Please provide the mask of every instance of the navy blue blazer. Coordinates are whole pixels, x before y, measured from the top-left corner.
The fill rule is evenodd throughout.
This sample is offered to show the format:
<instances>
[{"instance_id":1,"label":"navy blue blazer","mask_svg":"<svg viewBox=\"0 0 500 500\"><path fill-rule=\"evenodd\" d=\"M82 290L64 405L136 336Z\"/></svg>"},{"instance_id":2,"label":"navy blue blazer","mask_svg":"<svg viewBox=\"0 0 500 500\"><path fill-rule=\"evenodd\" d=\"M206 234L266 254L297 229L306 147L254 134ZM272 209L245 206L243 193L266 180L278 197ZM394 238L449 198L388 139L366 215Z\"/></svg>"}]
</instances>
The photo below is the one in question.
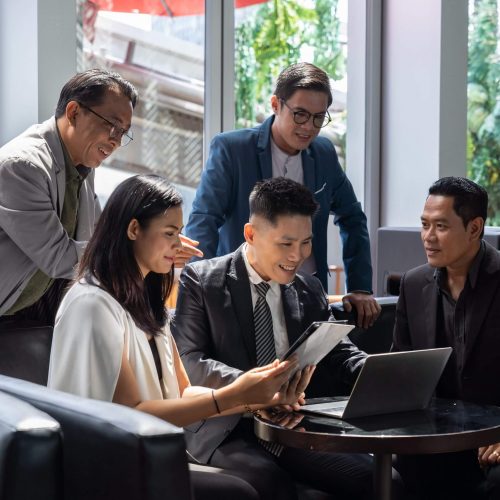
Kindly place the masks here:
<instances>
[{"instance_id":1,"label":"navy blue blazer","mask_svg":"<svg viewBox=\"0 0 500 500\"><path fill-rule=\"evenodd\" d=\"M240 246L234 253L221 257L196 262L185 267L180 278L176 312L171 327L184 365L192 384L215 388L226 386L233 381L243 372L257 365L252 299L249 278ZM313 321L327 320L330 314L325 294L318 279L312 276L297 275L292 284L281 287L284 316L290 346ZM308 397L348 394L367 356L347 339L342 341L319 363L306 392ZM214 451L231 432L240 420L242 415L237 414L205 420L186 427L185 436L188 450L199 461L207 463Z\"/></svg>"},{"instance_id":2,"label":"navy blue blazer","mask_svg":"<svg viewBox=\"0 0 500 500\"><path fill-rule=\"evenodd\" d=\"M271 136L274 115L257 127L218 134L212 141L209 156L196 195L186 229L187 236L199 241L206 258L224 255L233 251L244 241L243 228L249 217L249 195L257 181L272 177ZM327 252L327 228L329 213L335 214L334 223L339 226L343 247L343 257L347 291L372 291L372 272L369 239L365 216L348 179L339 164L335 150L330 140L318 136L302 154L304 184L312 191L319 206L319 211L313 221L313 251L316 263L318 277L326 290L328 273Z\"/></svg>"}]
</instances>

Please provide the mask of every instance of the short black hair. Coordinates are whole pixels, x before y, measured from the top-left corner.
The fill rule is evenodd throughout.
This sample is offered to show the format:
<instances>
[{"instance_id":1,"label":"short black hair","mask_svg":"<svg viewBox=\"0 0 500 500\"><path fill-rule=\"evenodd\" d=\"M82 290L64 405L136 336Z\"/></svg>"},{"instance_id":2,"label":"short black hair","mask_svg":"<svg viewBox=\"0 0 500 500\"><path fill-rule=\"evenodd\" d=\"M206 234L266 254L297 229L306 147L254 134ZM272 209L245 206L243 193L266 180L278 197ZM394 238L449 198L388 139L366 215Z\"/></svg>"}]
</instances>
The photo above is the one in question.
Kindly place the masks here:
<instances>
[{"instance_id":1,"label":"short black hair","mask_svg":"<svg viewBox=\"0 0 500 500\"><path fill-rule=\"evenodd\" d=\"M126 80L117 73L99 69L90 69L73 76L62 88L54 117L59 118L65 114L67 104L71 101L76 101L88 107L92 107L101 104L107 91L110 90L117 90L122 94L130 99L133 109L135 106L138 98L138 94L133 84Z\"/></svg>"},{"instance_id":2,"label":"short black hair","mask_svg":"<svg viewBox=\"0 0 500 500\"><path fill-rule=\"evenodd\" d=\"M264 218L274 225L278 217L284 215L300 215L312 217L317 211L318 205L309 189L301 184L290 179L282 177L277 177L257 182L252 191L249 198L250 216L256 215Z\"/></svg>"},{"instance_id":3,"label":"short black hair","mask_svg":"<svg viewBox=\"0 0 500 500\"><path fill-rule=\"evenodd\" d=\"M310 63L304 62L293 64L282 71L277 79L274 93L280 100L287 101L299 89L323 92L327 95L329 108L333 100L330 84L330 80L327 74L320 68Z\"/></svg>"},{"instance_id":4,"label":"short black hair","mask_svg":"<svg viewBox=\"0 0 500 500\"><path fill-rule=\"evenodd\" d=\"M463 177L457 177L449 176L440 179L433 183L429 189L428 195L433 195L453 197L453 208L455 212L462 220L465 228L468 223L476 217L481 217L485 222L487 217L488 201L488 195L485 189L471 180ZM482 237L484 233L484 229L480 236Z\"/></svg>"}]
</instances>

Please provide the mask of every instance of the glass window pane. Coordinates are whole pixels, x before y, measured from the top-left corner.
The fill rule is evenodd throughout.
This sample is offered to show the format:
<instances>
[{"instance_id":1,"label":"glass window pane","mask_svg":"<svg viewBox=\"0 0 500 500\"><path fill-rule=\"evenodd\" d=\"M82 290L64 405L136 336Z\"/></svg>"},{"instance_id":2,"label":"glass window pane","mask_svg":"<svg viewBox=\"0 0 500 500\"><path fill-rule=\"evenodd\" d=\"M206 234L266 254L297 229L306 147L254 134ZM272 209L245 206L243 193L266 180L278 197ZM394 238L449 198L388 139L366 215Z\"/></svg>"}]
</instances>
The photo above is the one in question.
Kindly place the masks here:
<instances>
[{"instance_id":1,"label":"glass window pane","mask_svg":"<svg viewBox=\"0 0 500 500\"><path fill-rule=\"evenodd\" d=\"M78 20L81 36L77 60L79 70L96 67L104 68L116 71L133 83L139 91L139 97L132 124L134 139L128 146L119 149L105 162L105 166L118 169L123 173L115 175L98 170L98 180L114 179L119 183L124 173L153 172L165 176L181 190L185 199L185 215L189 214L192 199L201 174L203 157L204 35L204 0L180 0L164 2L160 0L79 0ZM113 180L108 187L96 182L103 198L114 188Z\"/></svg>"},{"instance_id":2,"label":"glass window pane","mask_svg":"<svg viewBox=\"0 0 500 500\"><path fill-rule=\"evenodd\" d=\"M499 37L499 9L498 0L469 0L468 82L468 115L467 138L467 176L484 187L489 193L489 209L487 225L500 226L500 53L498 41Z\"/></svg>"},{"instance_id":3,"label":"glass window pane","mask_svg":"<svg viewBox=\"0 0 500 500\"><path fill-rule=\"evenodd\" d=\"M321 134L331 139L337 150L341 164L345 165L346 107L347 80L346 75L347 45L347 12L348 0L286 0L245 2L254 4L243 8L244 2L235 0L235 103L236 128L250 127L263 122L271 113L270 98L273 93L275 80L280 71L291 64L301 61L311 62L326 71L330 75L333 94L333 102L329 110L332 120L330 124L321 130Z\"/></svg>"}]
</instances>

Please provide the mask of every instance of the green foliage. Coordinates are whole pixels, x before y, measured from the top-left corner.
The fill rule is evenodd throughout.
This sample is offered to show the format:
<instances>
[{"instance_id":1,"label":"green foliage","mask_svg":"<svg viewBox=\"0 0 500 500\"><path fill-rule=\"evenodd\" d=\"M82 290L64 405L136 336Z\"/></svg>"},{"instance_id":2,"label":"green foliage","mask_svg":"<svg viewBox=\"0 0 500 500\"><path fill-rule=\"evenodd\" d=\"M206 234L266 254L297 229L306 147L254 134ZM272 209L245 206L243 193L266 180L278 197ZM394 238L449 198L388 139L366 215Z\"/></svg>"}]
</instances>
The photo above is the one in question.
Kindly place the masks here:
<instances>
[{"instance_id":1,"label":"green foliage","mask_svg":"<svg viewBox=\"0 0 500 500\"><path fill-rule=\"evenodd\" d=\"M235 64L236 124L237 128L243 128L251 126L255 121L256 76L255 71L256 64L254 51L252 47L253 37L252 27L247 21L239 26L235 33L235 44L238 49L238 56L235 60Z\"/></svg>"},{"instance_id":2,"label":"green foliage","mask_svg":"<svg viewBox=\"0 0 500 500\"><path fill-rule=\"evenodd\" d=\"M269 90L282 69L298 61L300 56L300 49L304 41L302 35L305 23L315 21L315 14L313 10L302 6L297 0L273 0L264 5L256 25L258 30L255 34L253 46L256 55L257 67L257 83L256 94L262 99L269 99Z\"/></svg>"},{"instance_id":3,"label":"green foliage","mask_svg":"<svg viewBox=\"0 0 500 500\"><path fill-rule=\"evenodd\" d=\"M497 12L497 0L479 0L475 2L475 10L470 24L471 28L469 46L468 77L468 81L477 83L486 88L490 86L489 85L492 57L495 55L497 46L497 29L498 25Z\"/></svg>"},{"instance_id":4,"label":"green foliage","mask_svg":"<svg viewBox=\"0 0 500 500\"><path fill-rule=\"evenodd\" d=\"M475 9L470 24L468 72L468 133L467 156L467 173L468 177L484 186L490 197L488 224L500 225L500 61L497 51L498 13L497 0L475 0Z\"/></svg>"},{"instance_id":5,"label":"green foliage","mask_svg":"<svg viewBox=\"0 0 500 500\"><path fill-rule=\"evenodd\" d=\"M340 32L340 22L337 14L338 0L316 0L315 5L315 9L318 21L314 31L311 36L311 44L314 48L314 64L323 69L329 76L335 80L341 79L345 72L345 60L339 38Z\"/></svg>"},{"instance_id":6,"label":"green foliage","mask_svg":"<svg viewBox=\"0 0 500 500\"><path fill-rule=\"evenodd\" d=\"M237 127L246 127L254 124L268 104L273 91L274 82L282 69L300 60L302 48L312 49L314 56L314 63L325 70L332 78L341 79L345 71L345 60L338 38L340 24L336 16L338 0L316 0L313 7L309 6L313 3L306 0L270 0L257 8L255 16L239 24L235 30L236 49L235 58L236 80L236 119Z\"/></svg>"}]
</instances>

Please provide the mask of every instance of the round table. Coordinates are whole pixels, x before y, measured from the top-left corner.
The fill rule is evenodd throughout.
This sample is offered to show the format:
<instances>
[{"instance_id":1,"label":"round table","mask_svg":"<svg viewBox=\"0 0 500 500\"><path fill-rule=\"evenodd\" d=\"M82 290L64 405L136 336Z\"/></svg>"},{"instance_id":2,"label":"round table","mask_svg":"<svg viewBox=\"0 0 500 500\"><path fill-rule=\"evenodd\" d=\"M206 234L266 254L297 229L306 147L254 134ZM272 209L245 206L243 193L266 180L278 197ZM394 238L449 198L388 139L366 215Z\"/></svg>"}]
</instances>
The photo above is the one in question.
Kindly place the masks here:
<instances>
[{"instance_id":1,"label":"round table","mask_svg":"<svg viewBox=\"0 0 500 500\"><path fill-rule=\"evenodd\" d=\"M349 421L303 413L293 429L279 424L280 416L267 413L255 418L255 433L260 439L293 447L321 451L359 453L373 453L375 461L374 480L375 499L390 500L392 458L392 454L428 454L461 451L500 442L500 407L470 403L454 400L434 399L426 410L353 419Z\"/></svg>"}]
</instances>

